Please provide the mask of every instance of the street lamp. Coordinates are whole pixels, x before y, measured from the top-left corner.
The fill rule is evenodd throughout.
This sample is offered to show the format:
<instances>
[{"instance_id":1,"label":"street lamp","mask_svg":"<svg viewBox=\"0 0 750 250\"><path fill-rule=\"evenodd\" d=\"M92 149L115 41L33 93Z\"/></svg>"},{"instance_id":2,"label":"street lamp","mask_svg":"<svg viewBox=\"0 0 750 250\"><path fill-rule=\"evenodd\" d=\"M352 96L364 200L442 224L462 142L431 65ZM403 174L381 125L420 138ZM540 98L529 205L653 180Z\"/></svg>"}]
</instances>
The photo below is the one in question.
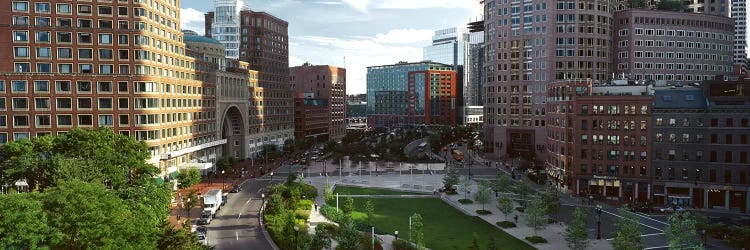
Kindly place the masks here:
<instances>
[{"instance_id":1,"label":"street lamp","mask_svg":"<svg viewBox=\"0 0 750 250\"><path fill-rule=\"evenodd\" d=\"M295 232L294 239L294 243L295 249L298 249L297 239L298 235L299 227L297 226L295 226L293 227Z\"/></svg>"},{"instance_id":2,"label":"street lamp","mask_svg":"<svg viewBox=\"0 0 750 250\"><path fill-rule=\"evenodd\" d=\"M598 215L597 228L597 240L601 240L601 217L602 209L601 205L597 205L596 210Z\"/></svg>"},{"instance_id":3,"label":"street lamp","mask_svg":"<svg viewBox=\"0 0 750 250\"><path fill-rule=\"evenodd\" d=\"M275 173L271 172L270 175L270 179L272 182L273 178L273 174Z\"/></svg>"},{"instance_id":4,"label":"street lamp","mask_svg":"<svg viewBox=\"0 0 750 250\"><path fill-rule=\"evenodd\" d=\"M222 172L221 171L223 178L222 187L222 191L225 187L225 183L226 177L225 172L223 169Z\"/></svg>"}]
</instances>

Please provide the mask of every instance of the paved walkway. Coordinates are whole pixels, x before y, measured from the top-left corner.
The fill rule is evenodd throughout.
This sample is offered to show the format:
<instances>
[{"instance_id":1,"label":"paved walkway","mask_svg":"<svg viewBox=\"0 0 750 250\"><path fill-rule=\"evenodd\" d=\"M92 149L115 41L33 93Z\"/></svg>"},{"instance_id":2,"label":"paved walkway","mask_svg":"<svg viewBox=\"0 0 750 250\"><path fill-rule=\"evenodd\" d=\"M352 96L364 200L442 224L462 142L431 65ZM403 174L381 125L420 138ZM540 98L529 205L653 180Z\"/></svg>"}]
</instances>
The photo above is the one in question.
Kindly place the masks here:
<instances>
[{"instance_id":1,"label":"paved walkway","mask_svg":"<svg viewBox=\"0 0 750 250\"><path fill-rule=\"evenodd\" d=\"M392 175L368 176L329 177L327 181L325 177L310 177L305 180L318 187L319 195L316 201L319 204L324 204L323 188L327 182L332 184L357 186L386 188L431 193L433 189L442 186L442 175L406 175L390 174ZM518 228L501 229L515 237L525 241L525 237L535 235L532 229L526 225L526 220L524 215L515 211L508 215L508 219L496 208L497 200L493 195L492 201L485 206L486 210L492 211L492 215L482 215L479 217L493 225L499 221L509 220L512 221L514 216L518 215ZM535 248L546 250L569 249L563 235L566 226L559 224L548 225L545 230L539 230L536 234L543 237L550 243L533 245ZM475 204L464 205L457 202L464 197L464 195L443 195L443 199L450 204L468 214L477 217L476 210L481 209L481 205ZM590 247L592 249L612 249L611 245L604 240L592 240ZM393 237L386 237L380 236L384 241L383 245L390 247ZM476 182L472 186L472 192L476 192ZM519 206L516 202L515 206Z\"/></svg>"}]
</instances>

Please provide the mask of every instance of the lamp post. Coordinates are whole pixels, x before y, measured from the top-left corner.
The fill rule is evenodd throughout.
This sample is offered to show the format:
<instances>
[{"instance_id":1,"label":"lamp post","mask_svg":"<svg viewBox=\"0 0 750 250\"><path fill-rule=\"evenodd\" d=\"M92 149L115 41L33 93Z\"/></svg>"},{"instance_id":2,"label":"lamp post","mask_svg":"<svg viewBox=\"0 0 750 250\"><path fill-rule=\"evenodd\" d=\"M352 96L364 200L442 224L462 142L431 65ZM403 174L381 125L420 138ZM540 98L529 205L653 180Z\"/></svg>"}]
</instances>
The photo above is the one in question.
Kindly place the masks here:
<instances>
[{"instance_id":1,"label":"lamp post","mask_svg":"<svg viewBox=\"0 0 750 250\"><path fill-rule=\"evenodd\" d=\"M597 205L596 210L598 215L597 228L597 240L601 240L601 217L602 209L601 205Z\"/></svg>"},{"instance_id":2,"label":"lamp post","mask_svg":"<svg viewBox=\"0 0 750 250\"><path fill-rule=\"evenodd\" d=\"M273 172L271 172L270 175L270 179L272 182L273 178Z\"/></svg>"},{"instance_id":3,"label":"lamp post","mask_svg":"<svg viewBox=\"0 0 750 250\"><path fill-rule=\"evenodd\" d=\"M395 239L398 240L398 231L395 231Z\"/></svg>"},{"instance_id":4,"label":"lamp post","mask_svg":"<svg viewBox=\"0 0 750 250\"><path fill-rule=\"evenodd\" d=\"M297 240L299 228L298 226L295 226L293 227L295 232L294 239L294 247L295 249L299 249L297 242Z\"/></svg>"},{"instance_id":5,"label":"lamp post","mask_svg":"<svg viewBox=\"0 0 750 250\"><path fill-rule=\"evenodd\" d=\"M225 187L225 183L226 177L225 172L223 169L222 172L221 171L223 177L222 188L223 191Z\"/></svg>"}]
</instances>

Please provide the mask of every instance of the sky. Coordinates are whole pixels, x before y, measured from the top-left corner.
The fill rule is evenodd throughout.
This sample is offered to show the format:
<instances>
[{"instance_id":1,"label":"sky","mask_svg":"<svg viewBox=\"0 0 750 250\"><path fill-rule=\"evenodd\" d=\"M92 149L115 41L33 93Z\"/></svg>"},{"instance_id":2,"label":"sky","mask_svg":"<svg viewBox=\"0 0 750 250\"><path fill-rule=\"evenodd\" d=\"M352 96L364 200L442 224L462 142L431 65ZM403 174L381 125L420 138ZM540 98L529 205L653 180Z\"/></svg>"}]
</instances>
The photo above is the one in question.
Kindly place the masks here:
<instances>
[{"instance_id":1,"label":"sky","mask_svg":"<svg viewBox=\"0 0 750 250\"><path fill-rule=\"evenodd\" d=\"M289 31L290 67L301 65L306 62L316 65L330 65L347 68L347 94L358 94L366 92L366 67L371 66L394 64L400 61L414 62L422 60L422 48L429 45L435 30L454 27L466 27L467 23L480 17L482 11L478 0L243 0L242 5L254 11L264 11L289 22ZM213 1L199 0L181 0L182 29L189 29L204 34L204 13L213 10Z\"/></svg>"}]
</instances>

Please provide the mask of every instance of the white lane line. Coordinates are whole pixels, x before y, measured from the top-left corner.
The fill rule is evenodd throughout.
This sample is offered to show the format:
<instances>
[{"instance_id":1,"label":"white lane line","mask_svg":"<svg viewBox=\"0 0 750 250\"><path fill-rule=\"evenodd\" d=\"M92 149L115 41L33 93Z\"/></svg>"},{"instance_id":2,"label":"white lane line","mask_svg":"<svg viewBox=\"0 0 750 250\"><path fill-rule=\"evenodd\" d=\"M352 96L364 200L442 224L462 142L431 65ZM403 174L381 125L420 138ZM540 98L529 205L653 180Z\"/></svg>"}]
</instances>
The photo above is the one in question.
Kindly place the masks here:
<instances>
[{"instance_id":1,"label":"white lane line","mask_svg":"<svg viewBox=\"0 0 750 250\"><path fill-rule=\"evenodd\" d=\"M639 221L634 221L636 222L642 226L653 229L659 232L664 232L663 230L653 227L649 226L644 224ZM601 211L608 214L615 216L619 218L623 218L622 216L612 213L603 209ZM635 220L630 220L633 221Z\"/></svg>"},{"instance_id":2,"label":"white lane line","mask_svg":"<svg viewBox=\"0 0 750 250\"><path fill-rule=\"evenodd\" d=\"M238 241L239 239L238 232L235 232L236 236L236 240Z\"/></svg>"},{"instance_id":3,"label":"white lane line","mask_svg":"<svg viewBox=\"0 0 750 250\"><path fill-rule=\"evenodd\" d=\"M662 235L665 233L655 233L651 234L646 234L640 236L642 237L646 237L651 236ZM614 238L610 238L605 240L610 241L614 240Z\"/></svg>"},{"instance_id":4,"label":"white lane line","mask_svg":"<svg viewBox=\"0 0 750 250\"><path fill-rule=\"evenodd\" d=\"M633 213L639 216L640 217L654 221L665 225L668 225L668 223L658 220L657 220L645 215L646 214L637 213Z\"/></svg>"}]
</instances>

